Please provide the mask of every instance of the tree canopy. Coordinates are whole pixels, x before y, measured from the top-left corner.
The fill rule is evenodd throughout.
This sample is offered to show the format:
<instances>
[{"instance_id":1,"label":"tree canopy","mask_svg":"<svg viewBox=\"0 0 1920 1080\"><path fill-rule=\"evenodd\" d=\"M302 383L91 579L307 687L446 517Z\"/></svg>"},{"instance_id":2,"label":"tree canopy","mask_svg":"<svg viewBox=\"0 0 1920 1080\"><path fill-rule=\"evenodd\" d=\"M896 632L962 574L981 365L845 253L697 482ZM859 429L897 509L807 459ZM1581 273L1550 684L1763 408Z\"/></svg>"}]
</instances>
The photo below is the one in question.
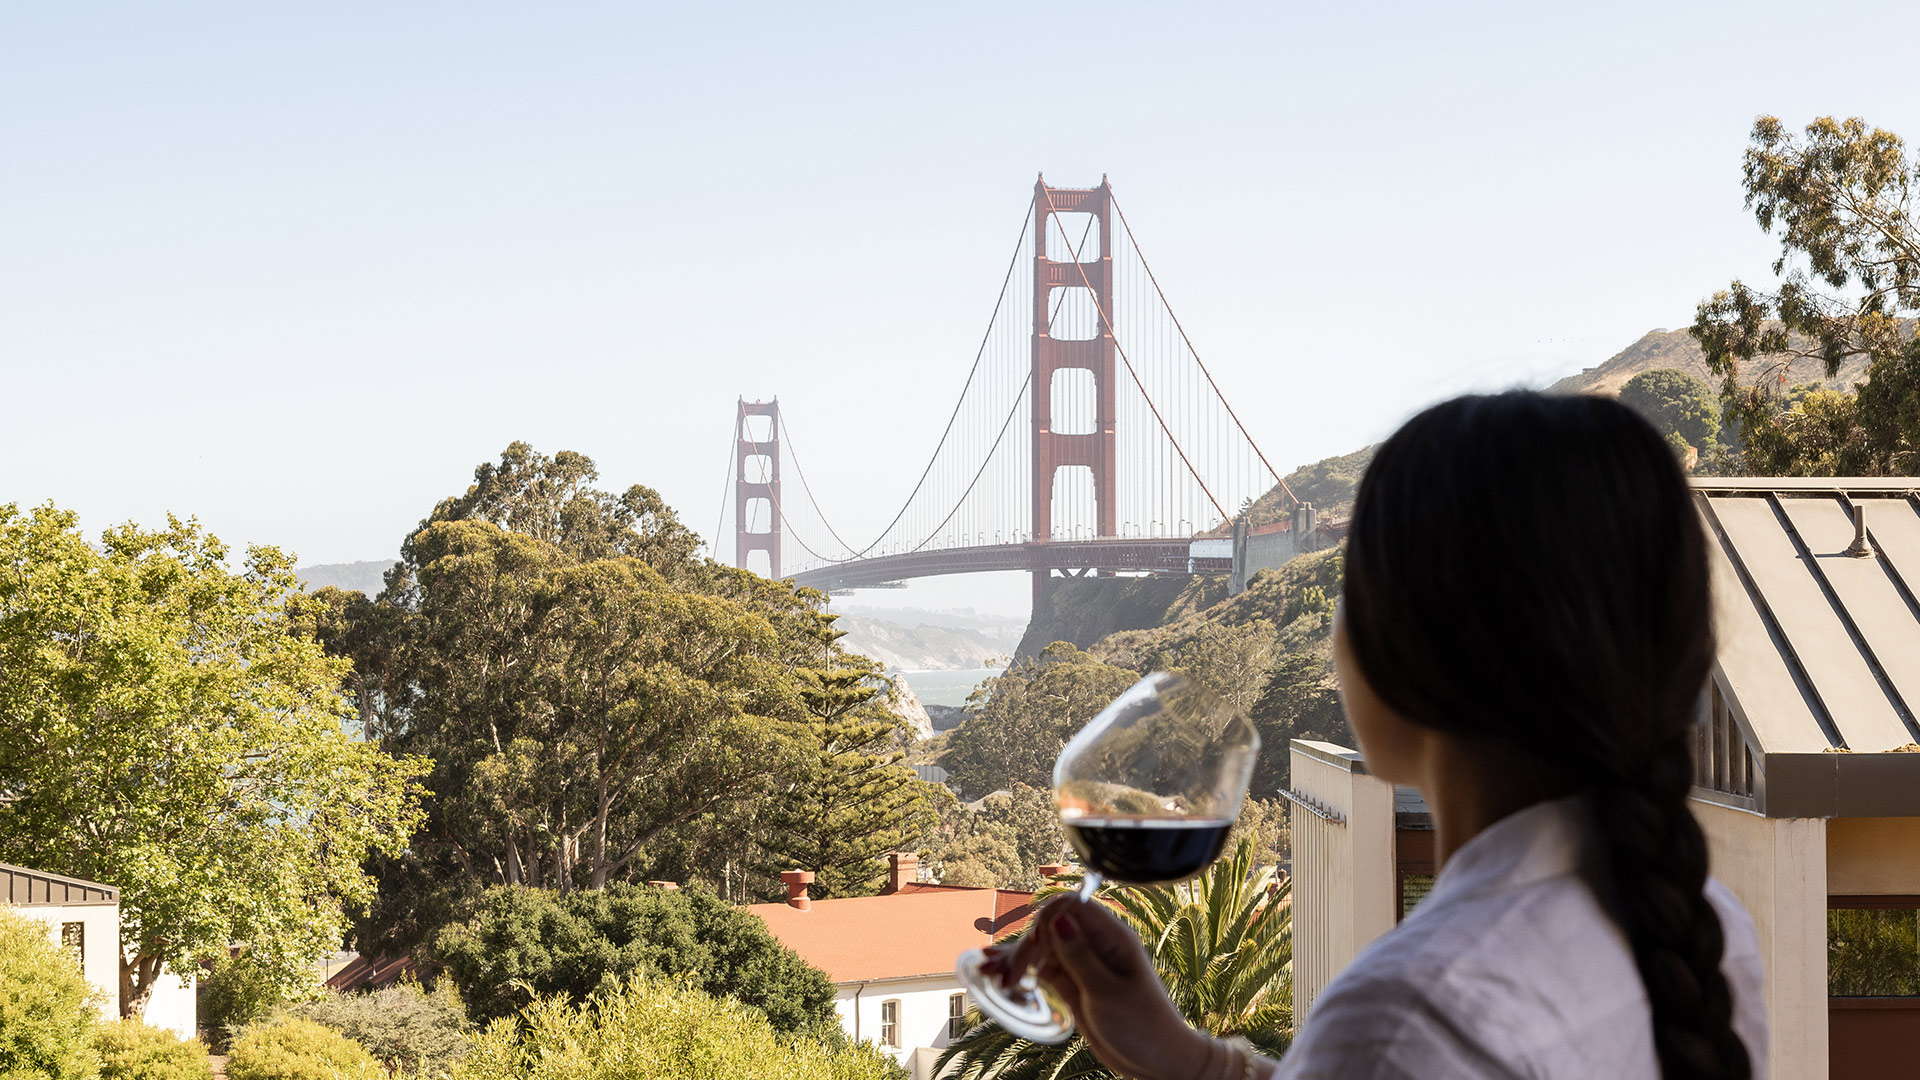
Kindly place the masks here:
<instances>
[{"instance_id":1,"label":"tree canopy","mask_svg":"<svg viewBox=\"0 0 1920 1080\"><path fill-rule=\"evenodd\" d=\"M1676 436L1687 445L1704 449L1718 440L1720 407L1711 387L1701 379L1677 369L1657 369L1638 373L1621 388L1619 400L1637 412L1664 435Z\"/></svg>"},{"instance_id":2,"label":"tree canopy","mask_svg":"<svg viewBox=\"0 0 1920 1080\"><path fill-rule=\"evenodd\" d=\"M0 519L0 858L121 888L122 1012L140 1015L163 965L177 972L237 944L280 986L311 983L313 957L337 946L347 925L342 905L365 905L375 886L361 866L372 852L399 852L418 817L416 780L426 765L348 735L356 716L338 691L346 665L326 656L287 607L297 588L289 558L273 547L251 547L238 573L226 565L229 549L194 523L170 519L166 529L112 528L90 546L70 512L3 505Z\"/></svg>"},{"instance_id":3,"label":"tree canopy","mask_svg":"<svg viewBox=\"0 0 1920 1080\"><path fill-rule=\"evenodd\" d=\"M940 763L948 770L950 782L973 798L1020 783L1050 791L1053 765L1068 738L1140 677L1134 671L1110 665L1066 642L1054 642L1035 657L1014 663L1003 675L989 680L968 699L969 717L951 733Z\"/></svg>"},{"instance_id":4,"label":"tree canopy","mask_svg":"<svg viewBox=\"0 0 1920 1080\"><path fill-rule=\"evenodd\" d=\"M634 976L682 978L709 993L729 996L759 1009L778 1032L789 1033L832 1019L833 983L777 940L759 918L698 889L673 890L616 883L603 890L559 895L547 890L505 886L489 889L471 919L441 931L433 950L458 988L470 1014L478 1023L513 1015L535 999L558 995L579 1003L596 991Z\"/></svg>"},{"instance_id":5,"label":"tree canopy","mask_svg":"<svg viewBox=\"0 0 1920 1080\"><path fill-rule=\"evenodd\" d=\"M1757 119L1744 160L1745 197L1762 229L1780 238L1773 289L1756 288L1738 280L1699 304L1691 331L1701 344L1711 370L1724 378L1721 396L1746 445L1742 465L1747 471L1791 475L1899 475L1920 469L1920 347L1912 321L1920 312L1920 234L1910 204L1920 180L1920 159L1909 161L1903 140L1860 119L1817 118L1797 136L1775 117ZM1828 392L1789 402L1785 365L1794 358L1818 358L1832 378L1846 359L1866 358L1867 376L1853 392Z\"/></svg>"}]
</instances>

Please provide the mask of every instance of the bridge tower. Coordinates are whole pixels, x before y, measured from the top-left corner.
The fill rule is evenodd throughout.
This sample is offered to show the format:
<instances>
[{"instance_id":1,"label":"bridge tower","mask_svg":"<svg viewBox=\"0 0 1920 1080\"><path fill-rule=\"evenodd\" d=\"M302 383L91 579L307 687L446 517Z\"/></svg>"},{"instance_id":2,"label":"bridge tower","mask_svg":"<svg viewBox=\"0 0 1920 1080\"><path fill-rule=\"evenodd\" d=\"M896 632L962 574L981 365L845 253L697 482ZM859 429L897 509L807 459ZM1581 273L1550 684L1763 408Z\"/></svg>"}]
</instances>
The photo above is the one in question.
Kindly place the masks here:
<instances>
[{"instance_id":1,"label":"bridge tower","mask_svg":"<svg viewBox=\"0 0 1920 1080\"><path fill-rule=\"evenodd\" d=\"M1055 472L1064 467L1087 466L1093 477L1097 536L1117 536L1115 341L1113 337L1111 190L1104 176L1099 186L1091 189L1050 188L1042 177L1036 181L1034 198L1035 248L1032 349L1032 537L1041 543L1051 539ZM1053 431L1053 373L1078 368L1091 373L1095 398L1095 423L1091 432L1074 433ZM1090 289L1097 310L1094 336L1086 340L1056 339L1049 333L1055 289ZM1098 224L1098 254L1080 250L1078 264L1061 233L1072 235L1052 218L1061 213L1088 213ZM1036 601L1047 572L1037 571L1034 582Z\"/></svg>"},{"instance_id":2,"label":"bridge tower","mask_svg":"<svg viewBox=\"0 0 1920 1080\"><path fill-rule=\"evenodd\" d=\"M768 578L781 580L781 527L780 496L779 407L777 396L770 402L749 402L743 397L739 399L736 424L735 479L735 555L737 567L747 569L749 553L758 550L767 552L769 559ZM766 502L766 528L750 530L749 505L758 499ZM747 423L750 417L768 417L767 440L753 440Z\"/></svg>"}]
</instances>

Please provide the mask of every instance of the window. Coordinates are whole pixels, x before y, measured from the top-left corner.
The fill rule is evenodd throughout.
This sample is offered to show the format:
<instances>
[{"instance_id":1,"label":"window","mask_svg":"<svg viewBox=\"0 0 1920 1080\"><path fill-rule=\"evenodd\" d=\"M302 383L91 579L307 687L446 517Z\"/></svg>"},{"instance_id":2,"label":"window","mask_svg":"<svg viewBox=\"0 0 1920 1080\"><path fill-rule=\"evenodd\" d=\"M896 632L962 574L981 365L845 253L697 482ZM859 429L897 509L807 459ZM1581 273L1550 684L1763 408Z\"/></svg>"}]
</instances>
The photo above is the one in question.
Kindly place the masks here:
<instances>
[{"instance_id":1,"label":"window","mask_svg":"<svg viewBox=\"0 0 1920 1080\"><path fill-rule=\"evenodd\" d=\"M900 1046L899 1022L900 1002L896 1000L888 1000L881 1003L881 1024L880 1041L882 1045L896 1048Z\"/></svg>"},{"instance_id":2,"label":"window","mask_svg":"<svg viewBox=\"0 0 1920 1080\"><path fill-rule=\"evenodd\" d=\"M966 1032L965 1019L965 994L957 993L949 996L949 1007L947 1027L947 1035L950 1040L959 1038Z\"/></svg>"},{"instance_id":3,"label":"window","mask_svg":"<svg viewBox=\"0 0 1920 1080\"><path fill-rule=\"evenodd\" d=\"M83 970L85 959L84 922L63 922L61 926L60 943L62 948L70 953Z\"/></svg>"},{"instance_id":4,"label":"window","mask_svg":"<svg viewBox=\"0 0 1920 1080\"><path fill-rule=\"evenodd\" d=\"M1828 937L1828 976L1830 997L1920 997L1920 897L1837 897L1830 898Z\"/></svg>"}]
</instances>

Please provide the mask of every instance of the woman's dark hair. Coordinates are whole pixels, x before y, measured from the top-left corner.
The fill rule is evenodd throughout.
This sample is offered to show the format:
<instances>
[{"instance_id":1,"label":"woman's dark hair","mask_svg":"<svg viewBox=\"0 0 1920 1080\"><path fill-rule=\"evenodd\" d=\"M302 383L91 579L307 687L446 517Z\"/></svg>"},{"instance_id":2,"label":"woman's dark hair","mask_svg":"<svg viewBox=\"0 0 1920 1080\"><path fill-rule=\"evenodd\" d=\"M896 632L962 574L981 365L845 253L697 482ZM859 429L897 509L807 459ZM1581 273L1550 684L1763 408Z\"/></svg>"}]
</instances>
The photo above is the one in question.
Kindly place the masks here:
<instances>
[{"instance_id":1,"label":"woman's dark hair","mask_svg":"<svg viewBox=\"0 0 1920 1080\"><path fill-rule=\"evenodd\" d=\"M1724 931L1705 894L1707 843L1687 804L1691 781L1690 730L1714 653L1705 535L1672 449L1644 420L1609 398L1514 393L1456 398L1420 412L1382 445L1360 484L1347 551L1343 617L1354 657L1379 698L1409 720L1431 728L1499 744L1591 793L1606 862L1599 885L1628 939L1650 1002L1655 1049L1664 1078L1751 1078L1751 1059L1731 1026L1732 994L1721 970Z\"/></svg>"}]
</instances>

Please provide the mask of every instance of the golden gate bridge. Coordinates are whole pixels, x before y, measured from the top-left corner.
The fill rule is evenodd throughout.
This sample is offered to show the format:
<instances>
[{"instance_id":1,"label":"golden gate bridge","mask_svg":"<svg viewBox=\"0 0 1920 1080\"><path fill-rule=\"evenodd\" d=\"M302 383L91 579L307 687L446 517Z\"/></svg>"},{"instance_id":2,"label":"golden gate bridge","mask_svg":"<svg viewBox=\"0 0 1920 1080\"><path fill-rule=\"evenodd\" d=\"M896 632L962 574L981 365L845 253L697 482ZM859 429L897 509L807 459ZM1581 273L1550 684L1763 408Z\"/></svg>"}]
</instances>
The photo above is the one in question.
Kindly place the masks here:
<instances>
[{"instance_id":1,"label":"golden gate bridge","mask_svg":"<svg viewBox=\"0 0 1920 1080\"><path fill-rule=\"evenodd\" d=\"M995 306L954 408L915 486L878 535L847 537L815 498L779 400L739 402L731 451L732 498L724 505L710 550L716 552L732 510L735 565L828 591L895 586L913 578L990 571L1029 571L1036 591L1049 575L1226 572L1233 558L1225 526L1263 495L1278 489L1265 530L1287 530L1298 502L1248 433L1174 313L1105 177L1097 188L1052 188L1038 179Z\"/></svg>"}]
</instances>

